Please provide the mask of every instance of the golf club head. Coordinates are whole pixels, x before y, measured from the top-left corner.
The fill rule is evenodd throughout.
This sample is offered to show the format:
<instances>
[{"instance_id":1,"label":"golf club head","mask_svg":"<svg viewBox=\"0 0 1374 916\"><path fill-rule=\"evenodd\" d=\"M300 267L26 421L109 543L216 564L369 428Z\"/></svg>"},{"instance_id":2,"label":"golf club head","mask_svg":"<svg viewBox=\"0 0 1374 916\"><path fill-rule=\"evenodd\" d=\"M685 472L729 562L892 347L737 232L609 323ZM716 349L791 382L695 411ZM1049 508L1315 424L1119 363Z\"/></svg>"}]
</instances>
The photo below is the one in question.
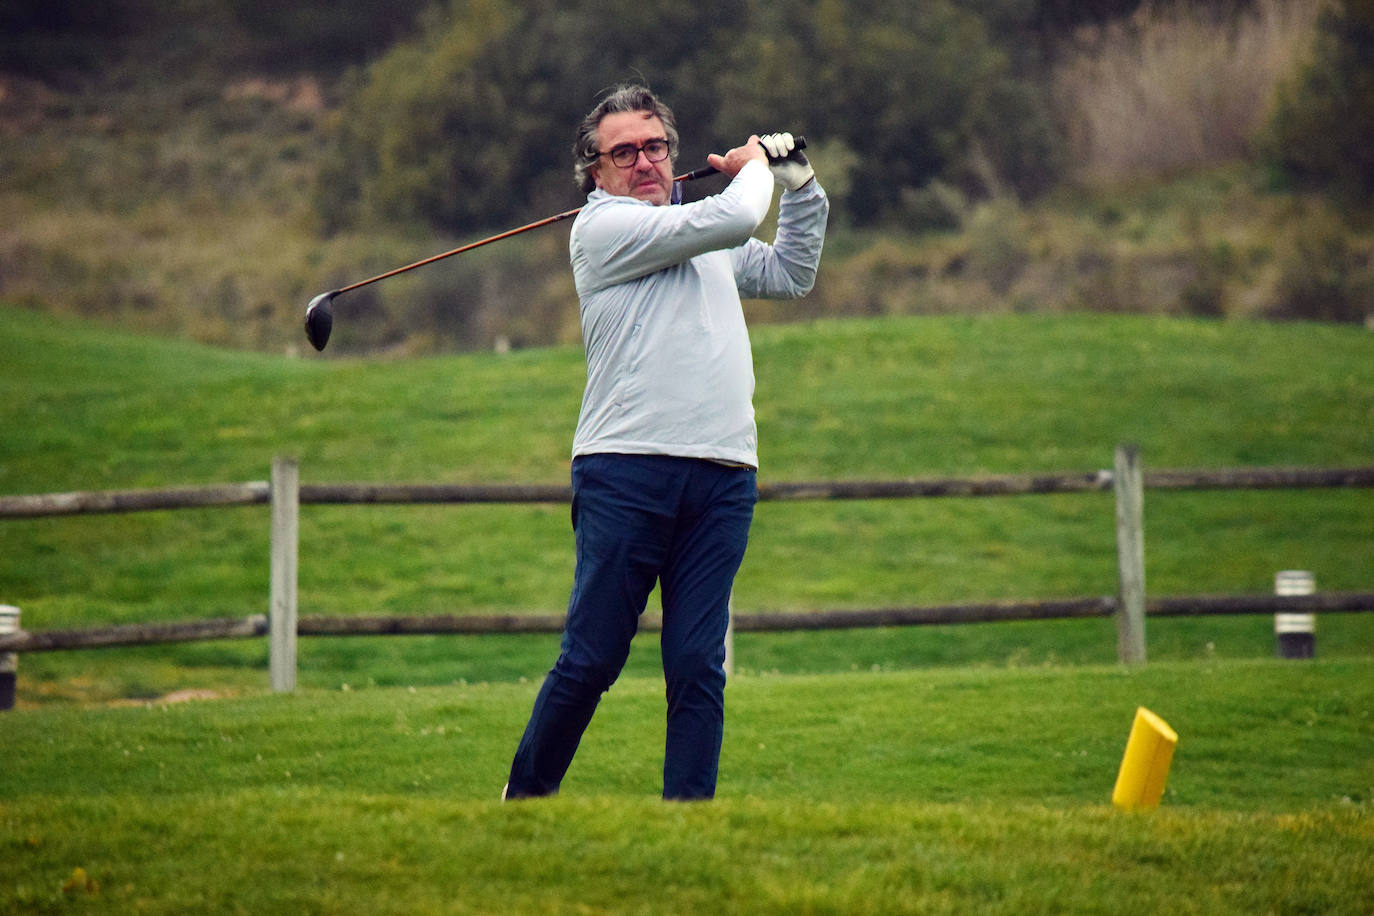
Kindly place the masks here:
<instances>
[{"instance_id":1,"label":"golf club head","mask_svg":"<svg viewBox=\"0 0 1374 916\"><path fill-rule=\"evenodd\" d=\"M339 291L335 290L318 295L308 303L305 324L305 328L308 339L317 351L323 351L330 337L333 319L331 303L333 298Z\"/></svg>"}]
</instances>

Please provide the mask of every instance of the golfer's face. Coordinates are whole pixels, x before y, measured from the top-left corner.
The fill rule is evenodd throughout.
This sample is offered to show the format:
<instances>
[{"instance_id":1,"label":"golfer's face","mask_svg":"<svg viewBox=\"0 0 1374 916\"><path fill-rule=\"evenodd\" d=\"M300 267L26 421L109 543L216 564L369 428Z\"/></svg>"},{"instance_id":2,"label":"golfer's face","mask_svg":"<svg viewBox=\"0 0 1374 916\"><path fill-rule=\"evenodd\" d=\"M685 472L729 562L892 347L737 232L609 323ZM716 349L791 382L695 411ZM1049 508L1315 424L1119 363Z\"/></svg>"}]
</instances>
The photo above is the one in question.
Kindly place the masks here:
<instances>
[{"instance_id":1,"label":"golfer's face","mask_svg":"<svg viewBox=\"0 0 1374 916\"><path fill-rule=\"evenodd\" d=\"M669 157L653 163L643 151L634 153L634 163L621 167L612 162L611 151L622 148L621 155L652 140L666 140L666 132L661 120L655 115L637 111L608 114L600 121L597 131L598 145L601 155L591 171L598 187L613 195L628 196L658 205L668 204L671 196L673 162Z\"/></svg>"}]
</instances>

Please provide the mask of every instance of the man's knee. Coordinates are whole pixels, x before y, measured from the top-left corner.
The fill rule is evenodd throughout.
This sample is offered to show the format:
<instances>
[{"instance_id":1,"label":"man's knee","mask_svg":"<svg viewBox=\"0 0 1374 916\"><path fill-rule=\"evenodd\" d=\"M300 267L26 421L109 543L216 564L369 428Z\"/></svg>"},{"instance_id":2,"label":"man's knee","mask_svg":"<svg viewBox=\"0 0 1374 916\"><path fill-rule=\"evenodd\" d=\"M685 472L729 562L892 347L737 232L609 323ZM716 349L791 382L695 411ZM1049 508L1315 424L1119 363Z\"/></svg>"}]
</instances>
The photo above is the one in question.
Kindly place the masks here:
<instances>
[{"instance_id":1,"label":"man's knee","mask_svg":"<svg viewBox=\"0 0 1374 916\"><path fill-rule=\"evenodd\" d=\"M713 699L723 693L725 683L723 647L720 651L681 653L664 660L664 670L667 689L670 700L689 701L694 697Z\"/></svg>"},{"instance_id":2,"label":"man's knee","mask_svg":"<svg viewBox=\"0 0 1374 916\"><path fill-rule=\"evenodd\" d=\"M570 682L569 688L588 694L593 694L598 697L608 691L618 677L623 667L624 660L601 658L587 658L575 661L565 653L557 661L553 671L565 681Z\"/></svg>"}]
</instances>

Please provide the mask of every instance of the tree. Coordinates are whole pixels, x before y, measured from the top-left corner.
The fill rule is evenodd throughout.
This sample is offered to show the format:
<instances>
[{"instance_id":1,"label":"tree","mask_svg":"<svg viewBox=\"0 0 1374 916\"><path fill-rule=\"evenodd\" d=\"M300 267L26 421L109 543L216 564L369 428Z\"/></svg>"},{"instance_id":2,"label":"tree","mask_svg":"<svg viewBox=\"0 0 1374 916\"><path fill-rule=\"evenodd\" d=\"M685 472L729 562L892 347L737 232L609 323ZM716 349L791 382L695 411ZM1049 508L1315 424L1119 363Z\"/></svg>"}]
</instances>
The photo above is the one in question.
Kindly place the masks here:
<instances>
[{"instance_id":1,"label":"tree","mask_svg":"<svg viewBox=\"0 0 1374 916\"><path fill-rule=\"evenodd\" d=\"M420 35L397 46L363 71L344 108L318 201L328 224L336 227L363 220L417 221L454 232L475 231L568 203L571 130L603 91L624 80L644 80L673 106L683 132L682 163L692 165L756 132L783 129L811 133L836 149L838 159L858 161L838 207L859 223L904 216L904 199L937 178L975 196L1008 189L1029 195L1044 187L1055 165L1054 138L1043 96L1014 73L1010 57L993 44L979 16L951 0L730 0L701 0L692 4L629 0L458 0L425 22Z\"/></svg>"},{"instance_id":2,"label":"tree","mask_svg":"<svg viewBox=\"0 0 1374 916\"><path fill-rule=\"evenodd\" d=\"M1302 183L1325 186L1339 196L1366 202L1374 200L1374 60L1374 0L1342 0L1321 14L1312 60L1296 80L1282 91L1272 122L1267 154L1284 172Z\"/></svg>"}]
</instances>

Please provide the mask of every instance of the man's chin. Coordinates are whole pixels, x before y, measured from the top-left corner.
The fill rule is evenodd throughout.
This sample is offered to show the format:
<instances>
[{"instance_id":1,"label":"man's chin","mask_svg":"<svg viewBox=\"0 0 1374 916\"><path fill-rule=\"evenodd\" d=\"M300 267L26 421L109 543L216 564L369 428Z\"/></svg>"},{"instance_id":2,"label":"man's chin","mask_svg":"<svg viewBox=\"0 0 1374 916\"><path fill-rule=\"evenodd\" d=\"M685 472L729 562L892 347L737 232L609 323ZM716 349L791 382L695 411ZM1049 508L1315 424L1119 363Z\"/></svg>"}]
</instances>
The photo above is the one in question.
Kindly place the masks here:
<instances>
[{"instance_id":1,"label":"man's chin","mask_svg":"<svg viewBox=\"0 0 1374 916\"><path fill-rule=\"evenodd\" d=\"M670 198L670 192L666 189L659 185L637 187L631 191L631 196L639 200L656 205L662 205L667 204Z\"/></svg>"}]
</instances>

